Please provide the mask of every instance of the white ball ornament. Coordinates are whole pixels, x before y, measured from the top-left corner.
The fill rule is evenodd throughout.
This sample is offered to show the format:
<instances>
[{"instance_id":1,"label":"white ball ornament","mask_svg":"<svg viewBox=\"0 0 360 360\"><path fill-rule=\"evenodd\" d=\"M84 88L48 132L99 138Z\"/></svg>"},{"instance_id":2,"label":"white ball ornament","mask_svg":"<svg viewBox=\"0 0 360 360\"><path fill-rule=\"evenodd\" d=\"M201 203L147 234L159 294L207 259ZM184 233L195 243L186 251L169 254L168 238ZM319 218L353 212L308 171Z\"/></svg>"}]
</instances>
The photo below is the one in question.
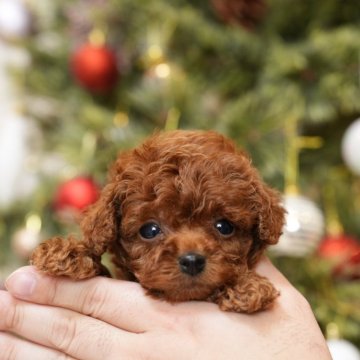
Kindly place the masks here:
<instances>
[{"instance_id":1,"label":"white ball ornament","mask_svg":"<svg viewBox=\"0 0 360 360\"><path fill-rule=\"evenodd\" d=\"M348 341L341 339L331 339L327 341L327 343L333 360L360 360L360 353L356 346L351 343Z\"/></svg>"},{"instance_id":2,"label":"white ball ornament","mask_svg":"<svg viewBox=\"0 0 360 360\"><path fill-rule=\"evenodd\" d=\"M360 117L350 125L345 132L342 141L342 156L346 164L351 171L360 176Z\"/></svg>"},{"instance_id":3,"label":"white ball ornament","mask_svg":"<svg viewBox=\"0 0 360 360\"><path fill-rule=\"evenodd\" d=\"M35 248L41 241L40 232L33 229L23 228L15 232L14 236L13 236L11 244L13 252L22 259L28 259L32 252Z\"/></svg>"},{"instance_id":4,"label":"white ball ornament","mask_svg":"<svg viewBox=\"0 0 360 360\"><path fill-rule=\"evenodd\" d=\"M41 219L37 214L33 214L27 217L26 226L16 231L13 236L11 242L11 246L13 251L19 258L24 259L28 259L32 252L41 241Z\"/></svg>"},{"instance_id":5,"label":"white ball ornament","mask_svg":"<svg viewBox=\"0 0 360 360\"><path fill-rule=\"evenodd\" d=\"M323 236L325 227L324 217L321 211L316 205L315 203L303 196L297 195L286 195L283 199L283 204L287 212L285 216L285 224L283 230L283 234L280 238L278 243L270 249L275 255L282 255L298 257L302 257L308 255L316 249Z\"/></svg>"},{"instance_id":6,"label":"white ball ornament","mask_svg":"<svg viewBox=\"0 0 360 360\"><path fill-rule=\"evenodd\" d=\"M0 36L7 39L17 39L25 37L30 33L31 29L31 16L29 10L21 0L0 0Z\"/></svg>"}]
</instances>

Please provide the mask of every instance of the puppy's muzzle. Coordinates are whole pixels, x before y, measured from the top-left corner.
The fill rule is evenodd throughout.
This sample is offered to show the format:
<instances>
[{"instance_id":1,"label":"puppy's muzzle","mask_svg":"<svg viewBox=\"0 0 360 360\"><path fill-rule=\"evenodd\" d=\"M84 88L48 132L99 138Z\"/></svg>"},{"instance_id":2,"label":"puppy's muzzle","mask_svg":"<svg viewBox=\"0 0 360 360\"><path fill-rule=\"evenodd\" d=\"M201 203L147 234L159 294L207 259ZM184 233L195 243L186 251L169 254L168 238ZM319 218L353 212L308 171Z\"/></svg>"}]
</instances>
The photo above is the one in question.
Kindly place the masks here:
<instances>
[{"instance_id":1,"label":"puppy's muzzle","mask_svg":"<svg viewBox=\"0 0 360 360\"><path fill-rule=\"evenodd\" d=\"M180 269L182 272L191 276L195 276L199 274L204 270L206 263L206 259L203 255L191 252L184 254L179 257L178 261Z\"/></svg>"}]
</instances>

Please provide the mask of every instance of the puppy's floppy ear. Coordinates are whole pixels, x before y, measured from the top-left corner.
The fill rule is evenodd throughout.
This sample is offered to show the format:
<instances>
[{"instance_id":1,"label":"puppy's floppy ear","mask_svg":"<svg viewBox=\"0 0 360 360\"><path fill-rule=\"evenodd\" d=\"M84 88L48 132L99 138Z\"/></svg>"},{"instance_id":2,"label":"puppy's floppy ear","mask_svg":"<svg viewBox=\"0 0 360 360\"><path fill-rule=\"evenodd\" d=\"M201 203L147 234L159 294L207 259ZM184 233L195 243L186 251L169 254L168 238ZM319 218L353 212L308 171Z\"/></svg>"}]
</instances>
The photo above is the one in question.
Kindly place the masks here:
<instances>
[{"instance_id":1,"label":"puppy's floppy ear","mask_svg":"<svg viewBox=\"0 0 360 360\"><path fill-rule=\"evenodd\" d=\"M262 199L262 203L260 209L259 215L258 234L260 239L268 244L276 244L281 234L284 223L284 217L285 211L281 203L280 195L274 190L265 185L264 184L260 192L260 198Z\"/></svg>"},{"instance_id":2,"label":"puppy's floppy ear","mask_svg":"<svg viewBox=\"0 0 360 360\"><path fill-rule=\"evenodd\" d=\"M248 260L249 265L255 264L262 254L267 245L272 245L277 243L282 232L285 216L285 211L281 203L280 194L259 180L256 183L256 193L257 197L256 202L256 210L258 214L257 223L253 231L253 243L249 253Z\"/></svg>"},{"instance_id":3,"label":"puppy's floppy ear","mask_svg":"<svg viewBox=\"0 0 360 360\"><path fill-rule=\"evenodd\" d=\"M98 200L86 210L86 211L80 225L83 233L83 242L88 249L92 251L94 255L101 256L107 249L110 244L117 239L118 235L120 220L120 199L118 199L116 189L116 183L110 182L104 187Z\"/></svg>"},{"instance_id":4,"label":"puppy's floppy ear","mask_svg":"<svg viewBox=\"0 0 360 360\"><path fill-rule=\"evenodd\" d=\"M115 264L117 277L122 279L133 280L133 275L129 270L126 252L121 243L121 223L122 219L121 206L125 196L128 185L128 179L122 179L123 172L128 165L133 159L132 151L120 155L110 171L108 184L102 190L101 195L97 202L88 208L80 225L83 233L83 239L82 241L93 255L93 257L101 260L101 255L107 251L113 254L112 262Z\"/></svg>"}]
</instances>

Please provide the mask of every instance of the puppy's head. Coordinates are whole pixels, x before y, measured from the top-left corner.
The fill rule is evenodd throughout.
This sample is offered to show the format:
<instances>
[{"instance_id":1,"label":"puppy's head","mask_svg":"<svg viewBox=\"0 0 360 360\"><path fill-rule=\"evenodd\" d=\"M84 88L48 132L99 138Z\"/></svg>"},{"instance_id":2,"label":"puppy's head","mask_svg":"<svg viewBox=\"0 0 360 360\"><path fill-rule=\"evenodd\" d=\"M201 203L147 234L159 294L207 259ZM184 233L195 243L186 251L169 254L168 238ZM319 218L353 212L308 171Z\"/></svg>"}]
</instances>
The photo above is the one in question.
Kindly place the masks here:
<instances>
[{"instance_id":1,"label":"puppy's head","mask_svg":"<svg viewBox=\"0 0 360 360\"><path fill-rule=\"evenodd\" d=\"M263 183L245 154L236 150L232 142L215 132L185 131L176 131L153 136L137 149L120 155L111 172L109 184L104 188L101 198L89 211L82 224L85 237L97 247L97 254L108 248L114 255L114 261L123 275L137 280L146 288L172 301L179 301L205 298L222 285L234 282L237 277L254 265L266 246L277 242L283 225L284 213L277 194Z\"/></svg>"}]
</instances>

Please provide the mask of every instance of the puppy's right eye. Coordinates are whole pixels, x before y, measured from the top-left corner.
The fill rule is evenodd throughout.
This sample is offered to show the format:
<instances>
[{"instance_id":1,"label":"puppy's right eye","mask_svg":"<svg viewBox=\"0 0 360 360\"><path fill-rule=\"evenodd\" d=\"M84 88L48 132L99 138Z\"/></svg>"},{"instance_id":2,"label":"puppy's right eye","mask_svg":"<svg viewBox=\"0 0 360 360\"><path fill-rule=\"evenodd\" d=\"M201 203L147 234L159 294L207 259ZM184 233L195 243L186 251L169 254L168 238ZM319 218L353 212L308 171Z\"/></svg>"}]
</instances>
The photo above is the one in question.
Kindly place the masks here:
<instances>
[{"instance_id":1,"label":"puppy's right eye","mask_svg":"<svg viewBox=\"0 0 360 360\"><path fill-rule=\"evenodd\" d=\"M234 232L234 226L229 221L225 219L220 219L222 220L218 220L214 225L215 227L222 235L227 236L232 235Z\"/></svg>"},{"instance_id":2,"label":"puppy's right eye","mask_svg":"<svg viewBox=\"0 0 360 360\"><path fill-rule=\"evenodd\" d=\"M155 238L160 232L161 234L161 228L155 223L146 223L148 224L144 224L140 229L139 232L142 238L149 240Z\"/></svg>"}]
</instances>

